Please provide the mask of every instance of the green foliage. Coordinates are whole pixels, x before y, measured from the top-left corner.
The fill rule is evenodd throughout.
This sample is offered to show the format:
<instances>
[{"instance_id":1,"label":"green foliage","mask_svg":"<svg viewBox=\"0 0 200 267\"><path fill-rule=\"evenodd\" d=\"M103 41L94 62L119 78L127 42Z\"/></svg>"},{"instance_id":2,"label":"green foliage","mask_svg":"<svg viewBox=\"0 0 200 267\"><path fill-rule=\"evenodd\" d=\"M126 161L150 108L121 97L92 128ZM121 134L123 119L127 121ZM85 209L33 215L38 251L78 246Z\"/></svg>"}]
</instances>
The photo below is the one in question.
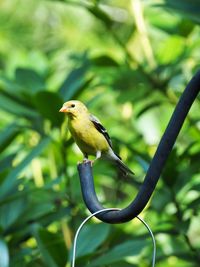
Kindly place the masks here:
<instances>
[{"instance_id":1,"label":"green foliage","mask_svg":"<svg viewBox=\"0 0 200 267\"><path fill-rule=\"evenodd\" d=\"M124 178L111 166L100 160L94 165L95 185L99 198L106 207L125 207L136 195L158 143L173 110L186 84L198 68L200 59L199 48L199 14L200 6L199 1L174 1L166 0L159 4L154 1L66 1L28 1L9 0L0 2L0 199L0 267L70 267L72 243L75 232L87 213L81 197L76 165L82 157L68 134L65 117L58 112L64 102L70 99L79 99L87 104L92 113L98 116L110 133L116 151L136 174L135 179ZM199 229L200 209L199 120L199 99L197 99L189 115L166 165L152 199L147 208L142 214L155 234L158 248L157 266L175 267L199 266L200 256L200 234ZM87 225L79 237L77 255L77 266L123 267L134 266L149 266L152 258L152 244L144 226L134 220L129 223L115 226L98 223ZM141 18L146 29L142 29ZM138 3L140 8L135 11Z\"/></svg>"},{"instance_id":2,"label":"green foliage","mask_svg":"<svg viewBox=\"0 0 200 267\"><path fill-rule=\"evenodd\" d=\"M53 233L49 232L45 229L44 229L37 225L35 225L33 231L33 235L35 238L37 242L39 248L41 252L42 257L47 266L60 267L65 265L67 258L66 248L64 242L61 238L60 235Z\"/></svg>"},{"instance_id":3,"label":"green foliage","mask_svg":"<svg viewBox=\"0 0 200 267\"><path fill-rule=\"evenodd\" d=\"M77 248L76 255L78 258L81 257L94 253L97 248L104 242L106 238L108 238L110 231L110 225L96 224L98 225L90 225L85 227L81 232L78 240L78 244L79 244ZM94 239L94 234L95 232L98 233Z\"/></svg>"}]
</instances>

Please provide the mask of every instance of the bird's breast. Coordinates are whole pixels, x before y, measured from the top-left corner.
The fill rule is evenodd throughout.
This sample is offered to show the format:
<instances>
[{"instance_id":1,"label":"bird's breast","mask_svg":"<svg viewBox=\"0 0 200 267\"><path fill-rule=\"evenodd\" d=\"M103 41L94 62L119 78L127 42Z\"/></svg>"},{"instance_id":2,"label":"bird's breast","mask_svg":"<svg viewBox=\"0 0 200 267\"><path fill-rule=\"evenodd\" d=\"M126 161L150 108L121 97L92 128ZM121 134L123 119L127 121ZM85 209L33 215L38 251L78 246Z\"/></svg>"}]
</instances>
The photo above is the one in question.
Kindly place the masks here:
<instances>
[{"instance_id":1,"label":"bird's breast","mask_svg":"<svg viewBox=\"0 0 200 267\"><path fill-rule=\"evenodd\" d=\"M99 151L106 152L109 148L108 142L107 141L103 135L96 129L91 121L86 122L83 120L72 120L70 121L69 122L69 129L75 141L83 153L92 154L90 155L95 155L97 151Z\"/></svg>"}]
</instances>

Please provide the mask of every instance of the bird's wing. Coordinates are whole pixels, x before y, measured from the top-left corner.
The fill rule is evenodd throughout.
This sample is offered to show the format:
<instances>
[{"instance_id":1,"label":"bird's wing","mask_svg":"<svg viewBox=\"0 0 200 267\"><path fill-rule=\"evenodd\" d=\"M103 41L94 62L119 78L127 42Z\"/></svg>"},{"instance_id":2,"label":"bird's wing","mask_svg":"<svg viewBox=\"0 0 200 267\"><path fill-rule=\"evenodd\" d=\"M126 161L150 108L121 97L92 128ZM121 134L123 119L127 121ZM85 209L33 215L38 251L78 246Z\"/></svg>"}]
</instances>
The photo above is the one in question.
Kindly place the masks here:
<instances>
[{"instance_id":1,"label":"bird's wing","mask_svg":"<svg viewBox=\"0 0 200 267\"><path fill-rule=\"evenodd\" d=\"M101 123L94 115L90 114L90 119L94 125L97 130L102 134L103 134L107 141L110 147L112 148L112 142L109 135L107 131L102 125Z\"/></svg>"}]
</instances>

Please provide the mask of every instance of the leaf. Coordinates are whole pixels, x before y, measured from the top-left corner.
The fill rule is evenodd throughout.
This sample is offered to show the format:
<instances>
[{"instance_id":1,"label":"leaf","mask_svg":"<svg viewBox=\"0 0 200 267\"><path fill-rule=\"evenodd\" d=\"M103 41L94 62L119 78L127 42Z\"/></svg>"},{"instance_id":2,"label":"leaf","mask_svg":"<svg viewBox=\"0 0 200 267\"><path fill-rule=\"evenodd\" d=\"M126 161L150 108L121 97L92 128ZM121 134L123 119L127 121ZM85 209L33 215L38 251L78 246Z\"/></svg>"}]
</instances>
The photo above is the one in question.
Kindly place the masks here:
<instances>
[{"instance_id":1,"label":"leaf","mask_svg":"<svg viewBox=\"0 0 200 267\"><path fill-rule=\"evenodd\" d=\"M62 106L63 102L59 95L57 93L45 91L41 91L37 93L33 99L34 104L36 108L43 117L50 120L53 126L55 126L59 127L62 123L64 118L63 114L59 113L59 110Z\"/></svg>"},{"instance_id":2,"label":"leaf","mask_svg":"<svg viewBox=\"0 0 200 267\"><path fill-rule=\"evenodd\" d=\"M47 266L52 267L64 267L67 261L67 251L63 240L60 235L53 233L50 232L43 228L38 225L34 225L33 234L35 237L39 248L43 259Z\"/></svg>"},{"instance_id":3,"label":"leaf","mask_svg":"<svg viewBox=\"0 0 200 267\"><path fill-rule=\"evenodd\" d=\"M188 211L190 209L192 209L194 211L198 209L199 209L200 205L200 197L197 197L197 198L190 202L187 206Z\"/></svg>"},{"instance_id":4,"label":"leaf","mask_svg":"<svg viewBox=\"0 0 200 267\"><path fill-rule=\"evenodd\" d=\"M109 233L110 229L110 226L107 224L96 224L94 225L90 225L84 228L83 229L81 232L77 242L77 248L76 257L81 257L93 252L100 244L102 244L107 237Z\"/></svg>"},{"instance_id":5,"label":"leaf","mask_svg":"<svg viewBox=\"0 0 200 267\"><path fill-rule=\"evenodd\" d=\"M12 169L5 179L1 185L0 190L0 199L2 199L6 196L5 195L12 191L13 187L15 187L17 177L22 170L32 161L32 159L39 155L48 144L49 144L50 140L47 136L46 138L42 139L42 141L35 147L32 150L16 167Z\"/></svg>"},{"instance_id":6,"label":"leaf","mask_svg":"<svg viewBox=\"0 0 200 267\"><path fill-rule=\"evenodd\" d=\"M138 264L129 263L125 261L122 261L117 263L117 267L138 267ZM109 265L109 267L116 267L116 266L115 262L114 264Z\"/></svg>"},{"instance_id":7,"label":"leaf","mask_svg":"<svg viewBox=\"0 0 200 267\"><path fill-rule=\"evenodd\" d=\"M191 218L190 218L186 220L182 220L180 224L178 224L173 228L177 229L178 234L179 233L182 233L183 235L188 232L189 226L190 226Z\"/></svg>"},{"instance_id":8,"label":"leaf","mask_svg":"<svg viewBox=\"0 0 200 267\"><path fill-rule=\"evenodd\" d=\"M75 98L76 95L88 86L93 79L93 77L86 78L86 75L89 69L89 65L90 64L86 63L84 65L71 71L71 72L63 83L59 91L64 101L71 100L69 99Z\"/></svg>"},{"instance_id":9,"label":"leaf","mask_svg":"<svg viewBox=\"0 0 200 267\"><path fill-rule=\"evenodd\" d=\"M180 165L179 161L180 163L179 155L177 153L176 149L173 149L170 154L167 162L162 173L163 180L166 185L170 188L173 188L174 184L175 185L179 175L179 171L178 166Z\"/></svg>"},{"instance_id":10,"label":"leaf","mask_svg":"<svg viewBox=\"0 0 200 267\"><path fill-rule=\"evenodd\" d=\"M158 100L160 101L154 101L150 103L147 103L136 115L137 119L138 118L150 109L152 109L158 107L162 104L162 100Z\"/></svg>"},{"instance_id":11,"label":"leaf","mask_svg":"<svg viewBox=\"0 0 200 267\"><path fill-rule=\"evenodd\" d=\"M27 210L22 216L22 220L25 221L31 222L34 221L39 221L40 219L41 218L51 213L51 212L55 212L54 208L54 204L51 198L51 197L49 197L49 201L44 200L43 203L40 203L40 201L35 202L35 203L29 200L29 206ZM42 191L41 193L40 191L40 197L41 195ZM34 191L33 194L35 193ZM50 193L49 191L48 194ZM49 195L51 196L51 194ZM44 194L44 191L43 192Z\"/></svg>"},{"instance_id":12,"label":"leaf","mask_svg":"<svg viewBox=\"0 0 200 267\"><path fill-rule=\"evenodd\" d=\"M15 138L20 132L19 126L15 123L12 123L6 127L0 134L0 152L1 152L6 149Z\"/></svg>"},{"instance_id":13,"label":"leaf","mask_svg":"<svg viewBox=\"0 0 200 267\"><path fill-rule=\"evenodd\" d=\"M18 101L15 99L13 99L7 95L0 91L0 108L10 113L15 115L15 116L19 115L18 116L29 118L36 117L38 114L32 109L24 105L19 101Z\"/></svg>"},{"instance_id":14,"label":"leaf","mask_svg":"<svg viewBox=\"0 0 200 267\"><path fill-rule=\"evenodd\" d=\"M9 267L9 253L8 248L4 240L2 239L0 239L0 266L3 267Z\"/></svg>"},{"instance_id":15,"label":"leaf","mask_svg":"<svg viewBox=\"0 0 200 267\"><path fill-rule=\"evenodd\" d=\"M136 240L132 241L129 241L125 242L122 244L118 245L115 247L109 250L110 251L101 256L95 259L92 263L87 266L90 267L102 266L117 262L118 262L125 258L125 257L138 255L142 250L145 247L146 243L144 240Z\"/></svg>"},{"instance_id":16,"label":"leaf","mask_svg":"<svg viewBox=\"0 0 200 267\"><path fill-rule=\"evenodd\" d=\"M0 205L7 203L11 202L9 201L14 201L22 197L26 197L27 195L31 196L31 198L35 197L37 200L37 204L40 200L41 193L43 196L43 200L46 195L50 196L49 195L49 191L47 190L52 190L52 188L55 184L56 186L60 180L60 177L56 179L51 181L52 182L44 183L46 184L42 187L41 188L35 187L35 185L29 189L25 188L24 190L20 191L16 191L7 197L2 199L0 202ZM19 184L23 181L19 179L18 179ZM53 195L51 194L50 194L51 196ZM38 192L38 196L37 194Z\"/></svg>"},{"instance_id":17,"label":"leaf","mask_svg":"<svg viewBox=\"0 0 200 267\"><path fill-rule=\"evenodd\" d=\"M111 27L113 23L112 18L111 20L110 16L97 6L95 5L96 6L91 6L87 8L93 15L104 23L107 27Z\"/></svg>"},{"instance_id":18,"label":"leaf","mask_svg":"<svg viewBox=\"0 0 200 267\"><path fill-rule=\"evenodd\" d=\"M44 89L46 87L43 78L35 71L31 69L19 68L17 68L15 74L15 79L18 85L20 85L23 89L24 92L28 94L37 92Z\"/></svg>"},{"instance_id":19,"label":"leaf","mask_svg":"<svg viewBox=\"0 0 200 267\"><path fill-rule=\"evenodd\" d=\"M11 168L13 159L15 158L16 154L17 153L13 153L11 154L10 154L6 156L2 159L0 161L0 173L7 169L7 168Z\"/></svg>"},{"instance_id":20,"label":"leaf","mask_svg":"<svg viewBox=\"0 0 200 267\"><path fill-rule=\"evenodd\" d=\"M71 216L70 208L66 207L68 208L62 208L56 211L57 212L53 211L45 216L41 218L40 219L41 224L44 225L48 225L50 221L51 222L58 221L63 218L67 216Z\"/></svg>"},{"instance_id":21,"label":"leaf","mask_svg":"<svg viewBox=\"0 0 200 267\"><path fill-rule=\"evenodd\" d=\"M114 59L109 56L105 55L100 55L102 56L95 57L91 59L92 64L93 64L98 67L100 66L101 67L118 67L119 65Z\"/></svg>"},{"instance_id":22,"label":"leaf","mask_svg":"<svg viewBox=\"0 0 200 267\"><path fill-rule=\"evenodd\" d=\"M151 208L155 209L157 213L159 213L163 211L167 204L171 202L172 201L172 197L170 193L167 189L168 188L163 187L161 189L160 187L158 191L157 189L156 195L157 193L157 198L152 198L151 207Z\"/></svg>"},{"instance_id":23,"label":"leaf","mask_svg":"<svg viewBox=\"0 0 200 267\"><path fill-rule=\"evenodd\" d=\"M149 162L145 159L142 157L138 155L139 156L135 156L135 158L144 171L146 173L149 167Z\"/></svg>"},{"instance_id":24,"label":"leaf","mask_svg":"<svg viewBox=\"0 0 200 267\"><path fill-rule=\"evenodd\" d=\"M165 0L165 3L160 5L163 6L167 8L170 8L179 12L185 17L187 16L189 18L193 21L197 23L200 23L200 16L199 18L200 10L200 5L199 0L175 0L177 1L169 0Z\"/></svg>"},{"instance_id":25,"label":"leaf","mask_svg":"<svg viewBox=\"0 0 200 267\"><path fill-rule=\"evenodd\" d=\"M10 229L9 228L10 226L15 223L16 220L20 218L20 216L25 210L27 205L26 198L22 198L18 199L13 202L0 206L0 227L4 230Z\"/></svg>"},{"instance_id":26,"label":"leaf","mask_svg":"<svg viewBox=\"0 0 200 267\"><path fill-rule=\"evenodd\" d=\"M62 195L60 191L59 198L58 200L58 198L57 192L52 191L52 185L51 188L49 183L47 183L41 188L34 188L31 190L22 190L21 194L23 198L27 196L29 201L27 209L21 216L22 221L28 222L32 222L36 221L39 222L44 225L48 225L49 223L50 222L58 220L65 216L69 213L69 208L62 207L56 205L56 201L61 201ZM42 197L42 203L41 200L41 195ZM20 222L18 221L18 226ZM55 213L55 209L56 207L56 211Z\"/></svg>"},{"instance_id":27,"label":"leaf","mask_svg":"<svg viewBox=\"0 0 200 267\"><path fill-rule=\"evenodd\" d=\"M148 18L148 20L151 24L152 25L158 29L160 29L171 35L180 35L186 37L191 33L195 26L194 23L189 20L179 16L175 16L174 13L170 12L158 12L158 8L154 8L150 10L150 15Z\"/></svg>"},{"instance_id":28,"label":"leaf","mask_svg":"<svg viewBox=\"0 0 200 267\"><path fill-rule=\"evenodd\" d=\"M179 36L171 36L169 37L161 43L157 52L157 56L161 64L169 64L176 63L177 59L181 57L186 51L185 46L184 48L185 39Z\"/></svg>"},{"instance_id":29,"label":"leaf","mask_svg":"<svg viewBox=\"0 0 200 267\"><path fill-rule=\"evenodd\" d=\"M13 81L7 77L2 74L0 74L0 84L2 84L3 91L5 91L9 93L10 94L14 95L15 97L18 96L19 98L19 93L21 89L21 87L20 86L16 84L17 83Z\"/></svg>"}]
</instances>

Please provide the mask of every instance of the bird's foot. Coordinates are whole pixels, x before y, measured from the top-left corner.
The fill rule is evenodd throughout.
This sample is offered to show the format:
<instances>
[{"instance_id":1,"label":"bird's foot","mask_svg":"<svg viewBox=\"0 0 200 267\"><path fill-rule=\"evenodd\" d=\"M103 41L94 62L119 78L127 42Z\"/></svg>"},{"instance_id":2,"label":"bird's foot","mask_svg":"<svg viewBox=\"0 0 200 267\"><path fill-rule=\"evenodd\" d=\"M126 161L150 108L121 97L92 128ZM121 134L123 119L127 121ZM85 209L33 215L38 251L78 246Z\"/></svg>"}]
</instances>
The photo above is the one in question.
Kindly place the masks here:
<instances>
[{"instance_id":1,"label":"bird's foot","mask_svg":"<svg viewBox=\"0 0 200 267\"><path fill-rule=\"evenodd\" d=\"M93 163L93 160L90 160L86 158L84 158L82 162L82 163L86 164L84 163L90 163L92 167Z\"/></svg>"},{"instance_id":2,"label":"bird's foot","mask_svg":"<svg viewBox=\"0 0 200 267\"><path fill-rule=\"evenodd\" d=\"M82 161L78 161L77 164L78 165L90 163L92 167L92 165L91 160L85 159Z\"/></svg>"}]
</instances>

